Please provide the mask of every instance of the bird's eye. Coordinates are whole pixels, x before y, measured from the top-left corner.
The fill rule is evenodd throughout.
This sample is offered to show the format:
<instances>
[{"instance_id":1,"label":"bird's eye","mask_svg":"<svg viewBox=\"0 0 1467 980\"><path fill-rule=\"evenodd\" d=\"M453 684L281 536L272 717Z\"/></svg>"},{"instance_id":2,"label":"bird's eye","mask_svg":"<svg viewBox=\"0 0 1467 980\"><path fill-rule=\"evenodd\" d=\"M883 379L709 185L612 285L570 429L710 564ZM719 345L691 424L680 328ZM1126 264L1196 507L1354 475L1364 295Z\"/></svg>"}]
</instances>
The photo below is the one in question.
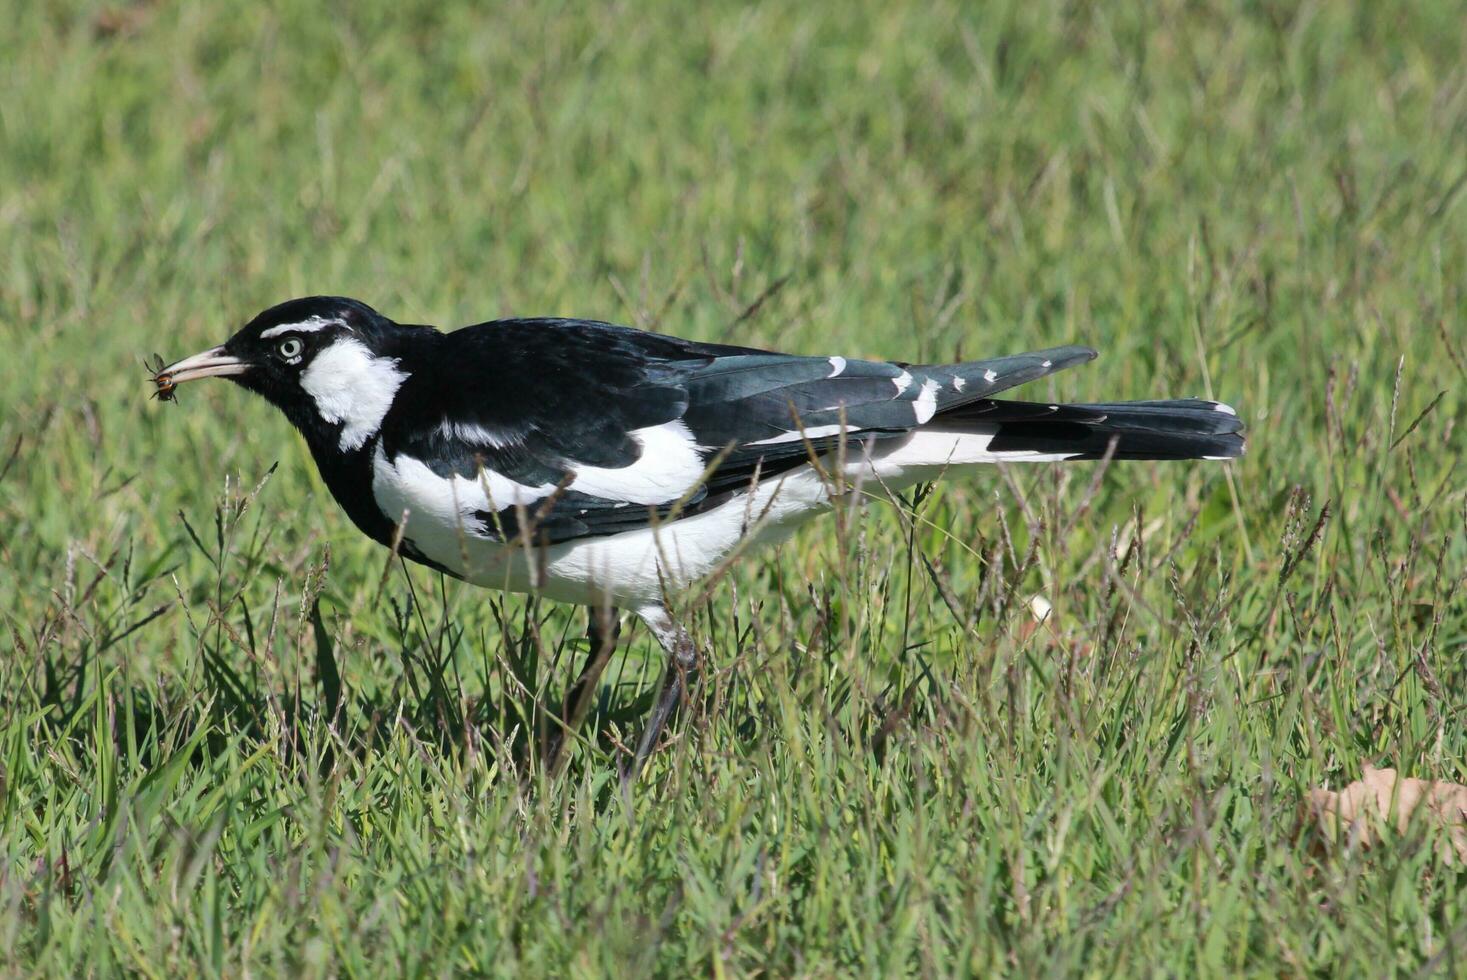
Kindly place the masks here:
<instances>
[{"instance_id":1,"label":"bird's eye","mask_svg":"<svg viewBox=\"0 0 1467 980\"><path fill-rule=\"evenodd\" d=\"M304 344L299 338L291 337L282 341L277 348L278 354L285 360L292 363L298 360L303 352Z\"/></svg>"}]
</instances>

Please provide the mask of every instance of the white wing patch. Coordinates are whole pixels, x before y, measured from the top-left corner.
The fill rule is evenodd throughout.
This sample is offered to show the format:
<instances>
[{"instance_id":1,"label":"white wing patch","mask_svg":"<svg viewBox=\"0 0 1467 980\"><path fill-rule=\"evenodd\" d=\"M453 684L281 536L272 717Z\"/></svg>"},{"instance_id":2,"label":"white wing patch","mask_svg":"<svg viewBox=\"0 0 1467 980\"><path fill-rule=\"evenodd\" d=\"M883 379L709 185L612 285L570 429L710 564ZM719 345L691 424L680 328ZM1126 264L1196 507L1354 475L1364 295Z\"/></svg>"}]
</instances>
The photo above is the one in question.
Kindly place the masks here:
<instances>
[{"instance_id":1,"label":"white wing patch","mask_svg":"<svg viewBox=\"0 0 1467 980\"><path fill-rule=\"evenodd\" d=\"M453 422L445 418L439 425L438 430L445 439L453 439L470 444L498 449L504 448L518 444L520 440L518 433L492 430L473 423Z\"/></svg>"},{"instance_id":2,"label":"white wing patch","mask_svg":"<svg viewBox=\"0 0 1467 980\"><path fill-rule=\"evenodd\" d=\"M570 470L574 477L570 489L610 500L649 505L677 501L703 477L706 464L688 427L679 419L662 424L634 430L630 433L642 446L641 455L633 464L623 467L572 466Z\"/></svg>"},{"instance_id":3,"label":"white wing patch","mask_svg":"<svg viewBox=\"0 0 1467 980\"><path fill-rule=\"evenodd\" d=\"M379 444L373 456L373 496L383 514L396 526L407 515L403 533L417 548L449 567L458 567L466 537L478 540L491 536L489 523L480 514L502 512L518 506L533 507L556 492L558 484L525 485L489 468L481 468L473 478L460 475L441 476L417 458L401 453L390 461ZM691 433L681 420L633 431L644 450L638 461L623 468L576 467L570 487L578 491L631 505L665 503L679 499L703 477L704 465Z\"/></svg>"},{"instance_id":4,"label":"white wing patch","mask_svg":"<svg viewBox=\"0 0 1467 980\"><path fill-rule=\"evenodd\" d=\"M847 366L847 362L844 357L836 356L832 356L828 358L833 370L826 378L833 378L837 377L843 373Z\"/></svg>"},{"instance_id":5,"label":"white wing patch","mask_svg":"<svg viewBox=\"0 0 1467 980\"><path fill-rule=\"evenodd\" d=\"M994 382L997 378L996 372L990 369L984 371L983 377L986 382L990 383Z\"/></svg>"},{"instance_id":6,"label":"white wing patch","mask_svg":"<svg viewBox=\"0 0 1467 980\"><path fill-rule=\"evenodd\" d=\"M896 388L897 396L901 396L907 389L912 384L913 378L910 372L903 370L901 374L892 380Z\"/></svg>"},{"instance_id":7,"label":"white wing patch","mask_svg":"<svg viewBox=\"0 0 1467 980\"><path fill-rule=\"evenodd\" d=\"M755 446L770 445L798 441L805 437L812 440L840 433L847 428L838 423L807 427L802 432L798 430L782 433L776 436L751 442L746 445Z\"/></svg>"},{"instance_id":8,"label":"white wing patch","mask_svg":"<svg viewBox=\"0 0 1467 980\"><path fill-rule=\"evenodd\" d=\"M315 332L331 326L344 326L343 322L338 319L313 316L305 320L293 323L278 325L261 332L260 339L268 339L288 333L306 333Z\"/></svg>"},{"instance_id":9,"label":"white wing patch","mask_svg":"<svg viewBox=\"0 0 1467 980\"><path fill-rule=\"evenodd\" d=\"M398 369L398 359L374 356L364 344L354 338L343 338L331 344L315 356L301 374L300 385L312 399L320 416L329 423L341 423L340 450L349 452L360 448L376 432L392 404L395 394L409 375Z\"/></svg>"},{"instance_id":10,"label":"white wing patch","mask_svg":"<svg viewBox=\"0 0 1467 980\"><path fill-rule=\"evenodd\" d=\"M1073 458L1073 453L1048 453L1030 450L990 451L989 446L994 436L993 432L946 432L929 428L916 430L903 439L880 444L870 463L871 468L880 479L892 486L903 486L920 480L937 479L949 474L950 467L993 463L1016 462L1057 461Z\"/></svg>"},{"instance_id":11,"label":"white wing patch","mask_svg":"<svg viewBox=\"0 0 1467 980\"><path fill-rule=\"evenodd\" d=\"M924 424L930 420L936 412L937 404L935 399L941 383L934 379L928 379L923 383L914 406L916 421L918 425Z\"/></svg>"},{"instance_id":12,"label":"white wing patch","mask_svg":"<svg viewBox=\"0 0 1467 980\"><path fill-rule=\"evenodd\" d=\"M466 534L483 535L487 529L475 511L500 511L519 505L530 505L554 493L556 485L525 486L489 469L481 469L474 479L455 474L448 477L438 475L420 460L401 453L390 462L379 444L373 456L373 496L383 514L396 526L407 515L404 533L415 545L430 553L449 553Z\"/></svg>"}]
</instances>

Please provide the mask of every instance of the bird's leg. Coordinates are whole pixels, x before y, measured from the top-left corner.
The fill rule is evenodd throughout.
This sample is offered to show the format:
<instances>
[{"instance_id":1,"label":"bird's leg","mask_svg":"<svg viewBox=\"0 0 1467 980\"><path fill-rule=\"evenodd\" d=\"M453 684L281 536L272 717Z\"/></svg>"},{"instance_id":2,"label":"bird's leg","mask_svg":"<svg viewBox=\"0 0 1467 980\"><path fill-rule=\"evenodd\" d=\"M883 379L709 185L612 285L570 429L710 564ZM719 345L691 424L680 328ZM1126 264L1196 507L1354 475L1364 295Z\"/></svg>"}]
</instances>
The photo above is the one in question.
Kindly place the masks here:
<instances>
[{"instance_id":1,"label":"bird's leg","mask_svg":"<svg viewBox=\"0 0 1467 980\"><path fill-rule=\"evenodd\" d=\"M674 621L663 606L657 605L639 610L639 614L669 656L661 690L640 742L630 772L624 775L628 781L636 778L641 768L657 743L667 722L679 705L695 679L699 658L697 647L690 634Z\"/></svg>"},{"instance_id":2,"label":"bird's leg","mask_svg":"<svg viewBox=\"0 0 1467 980\"><path fill-rule=\"evenodd\" d=\"M567 739L578 730L595 699L598 681L616 646L620 631L620 623L618 611L605 605L588 609L587 654L580 672L563 700L559 724L550 737L545 756L546 768L557 775L564 766L566 757L562 750Z\"/></svg>"}]
</instances>

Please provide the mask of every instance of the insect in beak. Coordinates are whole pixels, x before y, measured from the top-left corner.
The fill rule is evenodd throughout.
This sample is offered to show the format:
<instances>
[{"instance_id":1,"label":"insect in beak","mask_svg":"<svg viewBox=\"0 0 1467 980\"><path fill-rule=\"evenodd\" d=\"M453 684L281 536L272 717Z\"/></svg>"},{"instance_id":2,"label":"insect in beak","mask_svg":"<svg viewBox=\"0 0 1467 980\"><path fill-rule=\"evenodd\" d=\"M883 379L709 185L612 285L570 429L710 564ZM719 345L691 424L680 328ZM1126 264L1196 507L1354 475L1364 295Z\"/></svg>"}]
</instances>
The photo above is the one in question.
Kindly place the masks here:
<instances>
[{"instance_id":1,"label":"insect in beak","mask_svg":"<svg viewBox=\"0 0 1467 980\"><path fill-rule=\"evenodd\" d=\"M144 367L148 369L152 381L156 387L152 397L165 402L176 402L176 390L177 386L172 377L165 369L166 365L161 356L155 352L150 359L144 359Z\"/></svg>"},{"instance_id":2,"label":"insect in beak","mask_svg":"<svg viewBox=\"0 0 1467 980\"><path fill-rule=\"evenodd\" d=\"M156 387L155 396L164 401L175 400L174 390L180 383L206 377L233 376L243 374L250 369L247 362L225 352L221 345L164 366L160 357L154 364L147 365L152 374L152 380Z\"/></svg>"}]
</instances>

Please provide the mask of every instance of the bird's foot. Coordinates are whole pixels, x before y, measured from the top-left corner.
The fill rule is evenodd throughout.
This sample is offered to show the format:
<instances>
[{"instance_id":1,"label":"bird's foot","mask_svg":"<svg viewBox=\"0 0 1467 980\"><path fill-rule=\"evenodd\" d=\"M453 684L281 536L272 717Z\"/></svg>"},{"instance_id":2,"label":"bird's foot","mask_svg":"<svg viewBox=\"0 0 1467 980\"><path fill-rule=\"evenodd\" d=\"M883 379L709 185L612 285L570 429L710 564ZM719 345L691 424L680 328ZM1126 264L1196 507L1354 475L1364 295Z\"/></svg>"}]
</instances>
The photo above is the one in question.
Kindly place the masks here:
<instances>
[{"instance_id":1,"label":"bird's foot","mask_svg":"<svg viewBox=\"0 0 1467 980\"><path fill-rule=\"evenodd\" d=\"M640 613L669 655L669 661L660 693L647 723L630 766L622 769L622 782L624 787L637 779L646 761L655 749L666 726L695 682L700 659L697 646L690 634L671 620L671 618L660 605L653 610L644 610Z\"/></svg>"},{"instance_id":2,"label":"bird's foot","mask_svg":"<svg viewBox=\"0 0 1467 980\"><path fill-rule=\"evenodd\" d=\"M616 609L593 609L589 611L587 656L580 673L568 691L561 708L559 718L553 720L553 730L548 737L543 758L545 770L556 778L562 773L569 757L565 743L577 733L596 698L598 681L616 646L620 631L620 621Z\"/></svg>"}]
</instances>

